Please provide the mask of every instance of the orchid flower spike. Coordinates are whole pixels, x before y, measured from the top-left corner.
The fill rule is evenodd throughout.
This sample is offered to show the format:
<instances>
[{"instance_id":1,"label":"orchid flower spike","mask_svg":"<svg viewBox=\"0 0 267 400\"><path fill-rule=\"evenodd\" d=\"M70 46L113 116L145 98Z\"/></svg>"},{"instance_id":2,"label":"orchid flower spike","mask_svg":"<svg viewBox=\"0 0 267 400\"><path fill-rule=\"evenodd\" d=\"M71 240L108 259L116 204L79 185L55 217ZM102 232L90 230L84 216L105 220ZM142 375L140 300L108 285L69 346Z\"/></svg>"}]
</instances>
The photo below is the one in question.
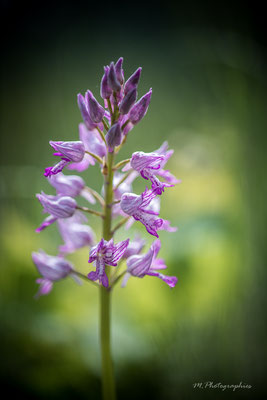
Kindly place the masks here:
<instances>
[{"instance_id":1,"label":"orchid flower spike","mask_svg":"<svg viewBox=\"0 0 267 400\"><path fill-rule=\"evenodd\" d=\"M115 163L114 157L125 143L127 134L138 124L147 113L152 94L152 88L138 100L138 89L142 68L138 68L128 79L124 79L123 57L105 67L100 86L100 95L103 101L101 105L91 91L87 90L84 95L78 93L77 100L83 121L79 126L79 141L49 141L59 161L53 166L47 167L44 174L56 191L56 195L48 195L43 192L36 195L43 208L43 212L49 214L35 231L40 232L55 221L63 241L58 247L58 256L50 256L43 252L33 253L32 258L41 275L37 281L40 285L38 295L44 295L50 292L55 281L62 279L70 275L74 277L80 276L86 278L82 273L74 271L72 264L63 257L85 247L89 247L89 263L94 262L94 269L87 274L90 281L98 281L100 286L111 289L125 274L123 286L131 275L141 278L147 275L157 277L167 283L170 287L174 287L177 281L176 277L163 275L160 271L166 268L165 261L157 257L160 247L160 240L155 240L147 252L142 254L146 241L138 235L132 240L126 239L115 244L112 238L117 231L123 227L127 230L136 221L141 221L149 234L157 238L160 230L174 232L177 228L171 226L170 221L159 218L161 196L166 187L170 187L179 182L169 171L164 169L173 152L166 141L158 149L148 153L141 151L134 152L131 157ZM81 172L95 165L99 165L103 180L103 189L100 193L88 187L84 180L86 176L66 175L62 172L64 168ZM103 224L104 237L97 240L94 232L88 224L85 214L100 218ZM132 183L139 175L146 180L151 182L151 188L146 187L141 194L133 193ZM116 267L121 259L126 261L127 269L110 275L110 282L107 267L112 266ZM78 204L81 196L88 201L101 207L100 211ZM114 223L115 217L119 217L119 221Z\"/></svg>"},{"instance_id":2,"label":"orchid flower spike","mask_svg":"<svg viewBox=\"0 0 267 400\"><path fill-rule=\"evenodd\" d=\"M112 238L109 242L101 238L101 241L97 245L92 248L89 254L89 258L88 262L90 263L96 260L96 271L92 271L88 274L88 278L94 281L98 280L104 287L108 287L109 283L107 275L105 269L105 265L113 266L117 266L118 262L124 254L126 250L129 243L129 239L125 240L126 241L119 242L115 245Z\"/></svg>"}]
</instances>

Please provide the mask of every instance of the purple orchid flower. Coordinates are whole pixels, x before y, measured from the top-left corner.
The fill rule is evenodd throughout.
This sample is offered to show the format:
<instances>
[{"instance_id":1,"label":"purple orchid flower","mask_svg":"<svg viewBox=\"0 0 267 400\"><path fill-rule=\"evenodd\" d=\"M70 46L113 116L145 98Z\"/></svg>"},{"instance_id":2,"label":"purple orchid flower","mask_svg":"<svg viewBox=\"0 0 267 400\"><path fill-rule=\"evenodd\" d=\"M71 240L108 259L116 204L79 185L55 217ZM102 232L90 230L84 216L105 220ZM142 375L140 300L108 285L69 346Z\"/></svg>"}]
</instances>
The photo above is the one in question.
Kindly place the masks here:
<instances>
[{"instance_id":1,"label":"purple orchid flower","mask_svg":"<svg viewBox=\"0 0 267 400\"><path fill-rule=\"evenodd\" d=\"M167 268L163 259L158 259L157 256L161 246L160 240L155 240L152 244L150 248L146 254L142 255L133 255L127 259L127 271L122 284L124 288L128 280L131 276L142 278L147 275L157 277L162 280L166 283L172 288L176 285L178 279L174 276L167 276L157 271Z\"/></svg>"},{"instance_id":2,"label":"purple orchid flower","mask_svg":"<svg viewBox=\"0 0 267 400\"><path fill-rule=\"evenodd\" d=\"M38 278L36 281L40 286L39 290L36 296L37 298L41 295L47 295L52 289L54 281L58 281L68 276L73 274L74 270L73 265L62 257L55 256L51 256L47 254L43 251L37 252L32 252L32 259L37 268L39 272L43 278Z\"/></svg>"},{"instance_id":3,"label":"purple orchid flower","mask_svg":"<svg viewBox=\"0 0 267 400\"><path fill-rule=\"evenodd\" d=\"M160 195L164 192L164 188L174 186L169 183L162 182L158 179L156 175L161 169L165 161L166 156L156 153L152 153L136 152L132 154L130 165L133 169L140 173L143 178L151 181L152 185L152 189L156 190L156 194Z\"/></svg>"},{"instance_id":4,"label":"purple orchid flower","mask_svg":"<svg viewBox=\"0 0 267 400\"><path fill-rule=\"evenodd\" d=\"M67 219L61 219L57 221L60 234L65 243L59 247L59 252L63 254L68 253L72 253L78 249L87 246L93 246L95 242L95 235L91 227L87 225L80 223L79 218L78 219L75 214L74 216Z\"/></svg>"},{"instance_id":5,"label":"purple orchid flower","mask_svg":"<svg viewBox=\"0 0 267 400\"><path fill-rule=\"evenodd\" d=\"M130 239L124 240L126 241L118 242L115 246L112 239L109 241L105 241L103 238L97 245L92 248L89 254L89 258L88 262L90 263L96 260L96 271L92 271L88 274L88 278L94 281L98 280L104 287L108 287L109 283L108 278L105 271L105 265L116 266L118 262L124 254L127 248Z\"/></svg>"},{"instance_id":6,"label":"purple orchid flower","mask_svg":"<svg viewBox=\"0 0 267 400\"><path fill-rule=\"evenodd\" d=\"M157 195L157 191L153 190L148 190L147 187L145 191L141 195L137 195L133 193L125 193L122 195L120 205L123 212L128 215L133 217L136 220L140 221L146 228L148 233L158 238L157 230L162 226L163 220L157 217L158 213L150 210L146 208L150 203Z\"/></svg>"},{"instance_id":7,"label":"purple orchid flower","mask_svg":"<svg viewBox=\"0 0 267 400\"><path fill-rule=\"evenodd\" d=\"M57 193L63 196L75 197L79 196L79 195L83 197L92 204L95 204L96 200L85 188L86 186L84 181L81 177L74 175L64 175L63 173L59 173L59 174L51 176L48 180L51 185L56 189Z\"/></svg>"},{"instance_id":8,"label":"purple orchid flower","mask_svg":"<svg viewBox=\"0 0 267 400\"><path fill-rule=\"evenodd\" d=\"M50 214L36 230L36 232L40 232L48 226L55 222L58 219L71 217L74 213L77 207L76 201L72 197L56 195L56 196L46 195L43 191L41 194L37 194L36 196L44 208L44 212Z\"/></svg>"},{"instance_id":9,"label":"purple orchid flower","mask_svg":"<svg viewBox=\"0 0 267 400\"><path fill-rule=\"evenodd\" d=\"M103 158L106 154L106 147L97 130L98 129L88 130L82 122L79 126L79 135L80 139L84 145L85 150L95 154L101 158ZM85 155L81 162L71 163L68 167L69 170L76 170L81 172L87 169L91 165L95 165L96 161L91 155L85 153Z\"/></svg>"},{"instance_id":10,"label":"purple orchid flower","mask_svg":"<svg viewBox=\"0 0 267 400\"><path fill-rule=\"evenodd\" d=\"M44 176L49 177L58 173L62 171L65 166L72 162L79 162L83 159L85 152L84 144L80 141L75 141L65 142L59 141L57 142L53 141L49 141L50 145L56 150L55 156L59 156L62 160L54 166L46 168L45 171Z\"/></svg>"}]
</instances>

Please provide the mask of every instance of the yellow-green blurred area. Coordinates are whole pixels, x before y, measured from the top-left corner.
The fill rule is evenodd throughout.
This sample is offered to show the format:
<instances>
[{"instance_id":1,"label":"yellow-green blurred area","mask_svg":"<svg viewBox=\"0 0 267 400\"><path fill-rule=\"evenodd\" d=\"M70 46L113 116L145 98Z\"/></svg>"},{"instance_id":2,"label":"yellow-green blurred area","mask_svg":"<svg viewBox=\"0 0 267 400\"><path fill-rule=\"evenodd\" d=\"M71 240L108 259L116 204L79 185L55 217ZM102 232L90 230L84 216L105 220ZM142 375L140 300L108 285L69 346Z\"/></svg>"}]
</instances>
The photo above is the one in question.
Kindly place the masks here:
<instances>
[{"instance_id":1,"label":"yellow-green blurred area","mask_svg":"<svg viewBox=\"0 0 267 400\"><path fill-rule=\"evenodd\" d=\"M91 89L98 99L103 66L124 56L124 70L127 78L139 65L143 67L138 93L140 97L152 87L153 94L148 114L130 133L118 160L130 157L133 151L152 152L166 140L175 152L166 167L183 182L174 188L168 188L162 196L160 216L179 228L175 233L160 231L162 246L160 254L168 266L167 274L178 276L178 285L172 290L162 281L152 277L131 278L125 288L116 287L112 300L112 343L119 399L152 399L157 400L194 399L251 398L263 392L266 351L266 181L266 62L263 43L255 37L253 29L237 20L225 13L220 20L221 9L210 19L200 7L190 14L185 6L156 3L154 9L129 7L123 11L109 6L108 11L75 5L51 5L39 12L22 6L13 14L15 3L7 2L3 5L4 15L10 23L4 45L5 62L2 67L0 190L1 207L0 332L1 353L0 362L1 390L30 399L100 399L100 352L98 334L99 294L97 289L85 281L81 287L70 278L56 283L50 294L35 301L37 271L31 260L31 252L43 248L48 254L55 255L62 241L55 225L38 234L34 231L44 218L41 206L35 197L36 192L55 193L43 175L44 168L55 162L48 140L78 140L78 128L81 118L76 101L76 94ZM253 385L250 390L193 389L193 383L206 381ZM89 249L83 249L68 257L79 271L87 274L93 267L87 263ZM147 241L147 248L153 240L140 223L136 222L128 232L122 229L116 234L116 241L131 237L138 231ZM100 192L102 186L99 168L95 166L82 173L88 185ZM100 221L89 215L88 221L101 239ZM146 183L140 176L133 185L136 194L144 190ZM248 10L239 16L250 20ZM119 20L112 18L120 13Z\"/></svg>"}]
</instances>

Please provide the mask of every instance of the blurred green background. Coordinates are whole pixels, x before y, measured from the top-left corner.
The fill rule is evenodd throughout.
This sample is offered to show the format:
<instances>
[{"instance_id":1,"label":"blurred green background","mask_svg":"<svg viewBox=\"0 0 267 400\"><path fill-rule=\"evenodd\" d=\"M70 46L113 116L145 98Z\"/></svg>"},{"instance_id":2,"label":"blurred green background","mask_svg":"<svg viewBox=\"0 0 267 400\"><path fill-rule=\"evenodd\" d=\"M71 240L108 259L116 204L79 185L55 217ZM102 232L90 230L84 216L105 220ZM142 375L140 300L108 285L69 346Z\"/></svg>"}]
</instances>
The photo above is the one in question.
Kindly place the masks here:
<instances>
[{"instance_id":1,"label":"blurred green background","mask_svg":"<svg viewBox=\"0 0 267 400\"><path fill-rule=\"evenodd\" d=\"M54 255L61 240L54 225L38 235L34 231L43 218L35 192L55 193L43 176L43 168L54 163L48 140L77 140L80 117L75 95L90 88L99 100L99 87L104 65L123 55L126 78L139 66L143 67L139 96L153 87L152 101L145 119L130 133L120 158L129 157L134 150L153 151L166 139L175 152L167 167L183 182L162 195L161 216L180 228L176 233L161 232L162 247L160 256L166 259L169 275L177 275L180 281L172 291L161 281L153 278L131 279L125 289L117 288L113 295L112 340L119 399L153 399L157 400L192 399L250 398L263 394L266 371L266 283L267 279L266 260L266 127L266 45L263 34L261 10L238 3L232 5L190 2L186 3L155 2L152 6L142 4L97 4L78 2L49 2L41 6L31 2L3 1L1 5L3 35L1 77L1 139L0 196L1 204L0 335L1 351L0 370L1 390L32 399L100 399L100 362L98 336L98 294L96 289L85 283L81 288L70 279L57 283L49 296L35 300L37 272L31 260L31 252L40 248ZM193 383L206 381L253 385L250 390L193 389ZM88 184L96 190L101 190L100 173L95 166L81 174ZM84 249L69 257L80 271L88 272L88 249ZM151 242L145 230L136 223L129 233L131 237L137 230ZM100 238L99 222L93 217L88 220ZM142 190L144 182L139 178L133 188L138 192ZM128 233L121 231L116 239L128 238Z\"/></svg>"}]
</instances>

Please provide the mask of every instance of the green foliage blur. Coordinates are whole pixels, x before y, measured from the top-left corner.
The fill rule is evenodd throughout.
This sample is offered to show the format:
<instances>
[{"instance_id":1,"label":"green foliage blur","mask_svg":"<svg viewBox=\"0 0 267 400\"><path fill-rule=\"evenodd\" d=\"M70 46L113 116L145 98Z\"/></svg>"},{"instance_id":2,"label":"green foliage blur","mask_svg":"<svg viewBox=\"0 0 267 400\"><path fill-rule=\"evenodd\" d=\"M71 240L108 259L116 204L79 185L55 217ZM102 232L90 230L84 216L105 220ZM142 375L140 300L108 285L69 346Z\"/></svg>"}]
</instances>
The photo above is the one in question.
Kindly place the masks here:
<instances>
[{"instance_id":1,"label":"green foliage blur","mask_svg":"<svg viewBox=\"0 0 267 400\"><path fill-rule=\"evenodd\" d=\"M37 272L31 260L31 252L42 248L49 254L55 254L62 241L54 225L40 234L34 232L42 220L41 207L34 194L38 192L55 193L43 176L44 168L55 163L48 140L77 140L80 115L76 102L76 94L91 89L100 101L99 90L104 65L123 55L126 78L139 66L143 67L139 97L153 87L152 101L147 115L130 134L121 154L121 159L129 157L133 151L142 150L148 152L156 150L166 139L175 152L167 166L183 182L174 188L165 190L161 203L161 216L179 228L176 233L161 232L162 249L160 255L166 260L169 275L178 275L178 285L172 290L161 281L151 277L131 279L125 289L117 287L113 294L112 317L112 342L119 399L149 399L159 400L192 399L250 398L264 390L264 358L266 354L266 194L266 87L265 62L260 44L255 42L251 36L226 27L198 28L193 26L167 27L144 34L145 28L136 33L103 27L97 34L84 25L80 26L73 15L73 25L49 34L33 38L36 30L28 31L15 49L9 48L2 71L0 188L1 212L0 327L1 359L0 363L1 387L30 399L100 399L100 360L98 334L98 317L99 295L96 288L85 283L80 287L70 279L56 283L50 295L35 300ZM193 389L193 383L206 381L252 385L251 390ZM101 176L97 167L91 167L81 175L92 188L101 191ZM70 257L78 270L89 273L88 249L82 249ZM151 239L141 225L136 223L128 233L122 230L116 236L118 241L137 231L151 243ZM89 215L89 222L100 238L101 232L98 219ZM139 193L144 189L145 182L139 178L133 188Z\"/></svg>"}]
</instances>

